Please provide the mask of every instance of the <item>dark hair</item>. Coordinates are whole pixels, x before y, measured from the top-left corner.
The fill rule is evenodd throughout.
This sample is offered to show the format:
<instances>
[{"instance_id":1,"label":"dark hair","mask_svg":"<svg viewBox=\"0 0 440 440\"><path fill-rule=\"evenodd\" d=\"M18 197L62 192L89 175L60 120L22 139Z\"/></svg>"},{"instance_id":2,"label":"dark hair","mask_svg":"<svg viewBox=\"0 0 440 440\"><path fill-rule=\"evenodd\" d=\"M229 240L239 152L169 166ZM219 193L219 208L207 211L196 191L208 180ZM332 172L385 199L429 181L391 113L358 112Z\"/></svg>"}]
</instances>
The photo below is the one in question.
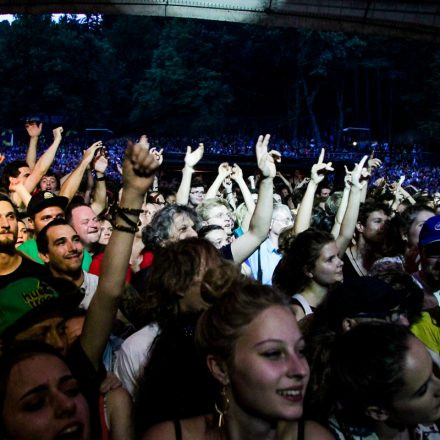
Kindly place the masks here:
<instances>
[{"instance_id":1,"label":"dark hair","mask_svg":"<svg viewBox=\"0 0 440 440\"><path fill-rule=\"evenodd\" d=\"M285 254L275 269L273 276L273 284L290 296L304 290L310 279L306 276L305 269L312 269L320 255L322 248L327 244L334 241L334 237L330 233L321 231L313 228L310 228L299 234L291 243Z\"/></svg>"},{"instance_id":2,"label":"dark hair","mask_svg":"<svg viewBox=\"0 0 440 440\"><path fill-rule=\"evenodd\" d=\"M200 271L221 263L221 257L216 248L208 240L197 238L189 238L170 243L156 250L151 268L147 276L143 292L140 292L142 299L141 307L146 323L156 321L160 323L165 322L175 315L179 300L192 286L196 277L200 275Z\"/></svg>"},{"instance_id":3,"label":"dark hair","mask_svg":"<svg viewBox=\"0 0 440 440\"><path fill-rule=\"evenodd\" d=\"M144 228L142 232L142 240L145 246L152 248L156 248L165 240L169 239L170 230L176 215L183 214L187 215L194 223L196 229L199 222L198 216L193 209L183 205L171 204L173 205L168 205L155 213L149 225Z\"/></svg>"},{"instance_id":4,"label":"dark hair","mask_svg":"<svg viewBox=\"0 0 440 440\"><path fill-rule=\"evenodd\" d=\"M0 414L3 414L3 409L6 396L6 391L11 371L16 364L39 354L44 354L56 357L60 359L67 364L66 360L60 352L48 344L36 341L19 341L5 347L0 358ZM0 420L0 432L1 438L7 438L7 433L5 433L5 428L3 419Z\"/></svg>"},{"instance_id":5,"label":"dark hair","mask_svg":"<svg viewBox=\"0 0 440 440\"><path fill-rule=\"evenodd\" d=\"M403 235L408 234L412 224L415 220L417 216L420 212L427 211L434 215L435 211L430 207L424 204L417 203L407 208L400 214L399 219L400 219L399 224L400 233Z\"/></svg>"},{"instance_id":6,"label":"dark hair","mask_svg":"<svg viewBox=\"0 0 440 440\"><path fill-rule=\"evenodd\" d=\"M373 200L368 200L360 206L358 218L358 222L365 225L369 216L372 212L379 211L383 211L387 216L391 216L391 210L387 204Z\"/></svg>"},{"instance_id":7,"label":"dark hair","mask_svg":"<svg viewBox=\"0 0 440 440\"><path fill-rule=\"evenodd\" d=\"M57 188L59 189L61 185L60 184L60 180L57 174L50 168L49 168L45 174L44 173L43 177L54 177L57 183ZM41 187L41 178L39 184L40 189Z\"/></svg>"},{"instance_id":8,"label":"dark hair","mask_svg":"<svg viewBox=\"0 0 440 440\"><path fill-rule=\"evenodd\" d=\"M2 187L6 189L7 190L9 190L10 183L9 179L10 177L14 177L14 178L18 177L20 173L19 169L25 167L29 167L29 166L26 161L22 160L16 160L6 164L3 170L0 181Z\"/></svg>"},{"instance_id":9,"label":"dark hair","mask_svg":"<svg viewBox=\"0 0 440 440\"><path fill-rule=\"evenodd\" d=\"M9 197L7 195L0 193L0 202L2 201L10 203L12 207L16 217L17 217L17 221L19 217L19 212L18 212L16 207Z\"/></svg>"},{"instance_id":10,"label":"dark hair","mask_svg":"<svg viewBox=\"0 0 440 440\"><path fill-rule=\"evenodd\" d=\"M336 339L331 356L331 380L334 396L342 407L342 413L350 423L359 424L368 424L368 419L365 415L365 410L370 406L377 406L384 409L391 408L395 394L400 390L404 383L402 375L404 370L405 358L409 348L409 340L413 337L408 328L400 325L380 322L361 323Z\"/></svg>"},{"instance_id":11,"label":"dark hair","mask_svg":"<svg viewBox=\"0 0 440 440\"><path fill-rule=\"evenodd\" d=\"M61 218L56 218L52 220L52 221L45 225L37 235L36 240L37 248L40 253L47 253L48 251L48 247L49 243L48 240L47 231L52 227L60 225L66 225L70 226L70 225L65 219Z\"/></svg>"}]
</instances>

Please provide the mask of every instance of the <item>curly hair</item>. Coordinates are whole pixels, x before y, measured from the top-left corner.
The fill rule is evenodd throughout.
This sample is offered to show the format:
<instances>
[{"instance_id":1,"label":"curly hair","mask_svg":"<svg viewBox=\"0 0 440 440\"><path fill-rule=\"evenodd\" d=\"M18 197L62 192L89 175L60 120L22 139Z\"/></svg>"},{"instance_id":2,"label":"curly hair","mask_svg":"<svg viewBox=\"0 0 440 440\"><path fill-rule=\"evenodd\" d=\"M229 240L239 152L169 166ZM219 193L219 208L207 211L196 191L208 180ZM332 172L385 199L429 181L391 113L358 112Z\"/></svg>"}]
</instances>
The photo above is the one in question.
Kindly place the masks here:
<instances>
[{"instance_id":1,"label":"curly hair","mask_svg":"<svg viewBox=\"0 0 440 440\"><path fill-rule=\"evenodd\" d=\"M299 234L290 242L290 246L285 250L285 254L274 271L273 280L273 284L281 290L290 295L303 291L310 280L305 273L305 269L313 269L323 247L327 244L334 241L334 237L330 233L321 231L313 228L310 228Z\"/></svg>"},{"instance_id":2,"label":"curly hair","mask_svg":"<svg viewBox=\"0 0 440 440\"><path fill-rule=\"evenodd\" d=\"M186 206L175 204L168 205L155 213L149 225L144 228L142 232L142 241L147 248L156 248L161 245L161 243L169 238L171 226L173 225L176 215L185 214L193 221L195 229L198 230L199 219L194 209Z\"/></svg>"}]
</instances>

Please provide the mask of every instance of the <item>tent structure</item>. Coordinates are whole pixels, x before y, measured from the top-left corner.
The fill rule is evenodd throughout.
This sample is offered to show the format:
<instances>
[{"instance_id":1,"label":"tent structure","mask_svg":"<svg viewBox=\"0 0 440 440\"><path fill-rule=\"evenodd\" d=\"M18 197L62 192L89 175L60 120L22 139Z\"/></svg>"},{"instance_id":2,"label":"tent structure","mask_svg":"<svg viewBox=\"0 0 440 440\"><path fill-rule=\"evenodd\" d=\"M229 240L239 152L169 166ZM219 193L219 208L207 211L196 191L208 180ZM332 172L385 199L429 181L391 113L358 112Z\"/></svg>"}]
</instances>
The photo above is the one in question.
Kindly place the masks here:
<instances>
[{"instance_id":1,"label":"tent structure","mask_svg":"<svg viewBox=\"0 0 440 440\"><path fill-rule=\"evenodd\" d=\"M440 41L440 0L415 1L407 0L394 1L388 0L377 1L367 0L123 0L119 1L91 0L72 1L30 0L0 0L0 13L97 13L143 15L190 18L236 22L275 26L288 26L309 28L323 30L375 34Z\"/></svg>"}]
</instances>

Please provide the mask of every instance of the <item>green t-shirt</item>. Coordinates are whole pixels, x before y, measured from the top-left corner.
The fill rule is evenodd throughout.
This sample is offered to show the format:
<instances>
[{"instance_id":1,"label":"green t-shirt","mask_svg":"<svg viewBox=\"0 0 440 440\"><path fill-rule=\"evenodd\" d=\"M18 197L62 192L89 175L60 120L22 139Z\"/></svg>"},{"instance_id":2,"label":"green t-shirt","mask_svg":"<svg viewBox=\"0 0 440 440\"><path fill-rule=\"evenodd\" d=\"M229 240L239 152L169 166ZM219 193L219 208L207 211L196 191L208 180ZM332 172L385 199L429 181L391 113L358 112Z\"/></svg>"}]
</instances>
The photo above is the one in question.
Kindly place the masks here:
<instances>
[{"instance_id":1,"label":"green t-shirt","mask_svg":"<svg viewBox=\"0 0 440 440\"><path fill-rule=\"evenodd\" d=\"M31 239L26 241L18 247L18 251L19 250L30 257L38 263L43 265L44 263L39 256L36 241L35 239ZM84 255L83 259L82 268L87 272L92 262L92 258L89 252L84 248Z\"/></svg>"}]
</instances>

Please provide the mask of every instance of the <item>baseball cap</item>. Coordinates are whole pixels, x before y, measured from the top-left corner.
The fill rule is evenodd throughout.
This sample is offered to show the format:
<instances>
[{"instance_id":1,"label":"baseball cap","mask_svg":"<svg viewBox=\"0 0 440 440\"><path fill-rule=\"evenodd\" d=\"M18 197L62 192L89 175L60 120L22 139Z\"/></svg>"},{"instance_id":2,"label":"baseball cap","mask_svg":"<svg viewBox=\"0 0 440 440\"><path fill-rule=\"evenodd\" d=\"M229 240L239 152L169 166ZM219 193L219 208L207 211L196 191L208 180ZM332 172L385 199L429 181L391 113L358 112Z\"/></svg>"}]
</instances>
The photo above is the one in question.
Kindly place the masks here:
<instances>
[{"instance_id":1,"label":"baseball cap","mask_svg":"<svg viewBox=\"0 0 440 440\"><path fill-rule=\"evenodd\" d=\"M57 195L49 191L41 191L30 199L27 209L27 214L32 217L37 213L48 207L57 206L65 210L69 201L67 197Z\"/></svg>"},{"instance_id":2,"label":"baseball cap","mask_svg":"<svg viewBox=\"0 0 440 440\"><path fill-rule=\"evenodd\" d=\"M25 277L16 280L10 283L2 289L0 289L0 335L3 339L7 339L53 314L57 314L66 316L77 308L84 296L79 289L70 282L59 278L55 279L41 279L34 277Z\"/></svg>"},{"instance_id":3,"label":"baseball cap","mask_svg":"<svg viewBox=\"0 0 440 440\"><path fill-rule=\"evenodd\" d=\"M363 316L380 316L385 315L397 307L401 306L406 307L406 293L402 290L394 290L388 283L376 278L367 276L345 281L335 288L328 292L326 300L326 312L330 325L338 330L344 318L353 318Z\"/></svg>"},{"instance_id":4,"label":"baseball cap","mask_svg":"<svg viewBox=\"0 0 440 440\"><path fill-rule=\"evenodd\" d=\"M422 227L419 237L419 246L426 246L432 243L440 241L440 216L433 216L426 221Z\"/></svg>"}]
</instances>

